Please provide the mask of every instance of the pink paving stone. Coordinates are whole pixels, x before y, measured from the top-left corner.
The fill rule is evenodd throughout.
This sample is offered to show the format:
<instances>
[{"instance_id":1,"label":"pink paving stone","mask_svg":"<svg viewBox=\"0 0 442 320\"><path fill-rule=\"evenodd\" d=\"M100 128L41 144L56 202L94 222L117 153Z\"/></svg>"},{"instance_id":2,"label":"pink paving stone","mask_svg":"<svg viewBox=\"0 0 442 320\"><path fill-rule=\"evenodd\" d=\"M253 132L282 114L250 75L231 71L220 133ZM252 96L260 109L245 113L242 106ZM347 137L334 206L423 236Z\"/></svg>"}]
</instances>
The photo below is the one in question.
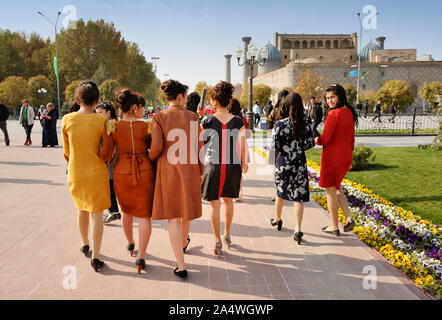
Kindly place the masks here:
<instances>
[{"instance_id":1,"label":"pink paving stone","mask_svg":"<svg viewBox=\"0 0 442 320\"><path fill-rule=\"evenodd\" d=\"M273 204L270 200L274 193L272 175L257 175L257 165L252 165L244 180L244 202L234 204L235 214L231 232L233 244L230 250L223 244L223 255L220 260L213 254L214 240L210 224L208 203L203 203L203 217L192 223L191 242L185 257L190 277L184 281L175 277L172 272L176 264L170 245L165 221L153 221L153 230L146 257L147 268L138 276L135 266L135 257L130 257L125 249L126 241L119 221L106 225L101 253L106 265L100 274L95 273L90 266L90 260L79 252L81 241L77 225L77 212L68 191L62 148L44 150L36 146L27 148L17 145L22 133L18 127L10 131L14 144L7 149L1 146L0 183L5 201L0 204L0 212L15 212L0 221L0 299L199 299L249 299L253 300L272 299L395 299L427 299L429 298L401 275L397 270L375 254L352 234L336 237L323 234L319 228L329 224L329 215L313 202L306 204L303 227L306 242L300 246L292 240L296 225L292 205L287 202L283 212L284 227L280 233L268 224L274 213ZM377 267L379 279L378 289L369 291L362 288L362 269L368 263ZM63 290L63 267L73 265L77 272L77 290ZM41 193L55 195L47 199L47 205L41 206ZM25 187L28 195L25 199L19 195ZM136 220L134 226L134 238L138 237ZM225 225L222 218L221 229ZM33 268L23 268L24 264Z\"/></svg>"}]
</instances>

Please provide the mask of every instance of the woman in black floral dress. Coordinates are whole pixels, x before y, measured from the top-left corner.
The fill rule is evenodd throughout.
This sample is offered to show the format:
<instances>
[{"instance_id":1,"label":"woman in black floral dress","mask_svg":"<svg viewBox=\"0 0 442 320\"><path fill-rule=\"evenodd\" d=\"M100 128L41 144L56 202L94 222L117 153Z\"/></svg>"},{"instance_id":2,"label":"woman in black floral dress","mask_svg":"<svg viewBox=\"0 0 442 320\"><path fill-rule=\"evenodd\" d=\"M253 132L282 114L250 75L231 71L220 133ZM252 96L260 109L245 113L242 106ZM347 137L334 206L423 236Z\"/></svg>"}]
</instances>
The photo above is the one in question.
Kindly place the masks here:
<instances>
[{"instance_id":1,"label":"woman in black floral dress","mask_svg":"<svg viewBox=\"0 0 442 320\"><path fill-rule=\"evenodd\" d=\"M279 232L282 227L281 215L285 200L294 202L295 214L297 224L294 238L300 245L303 234L301 231L302 220L304 211L304 202L310 201L309 190L309 185L306 158L304 152L314 147L315 145L311 129L306 120L304 114L304 109L301 96L296 93L290 93L283 101L280 113L280 120L275 123L273 134L273 148L278 154L276 161L275 181L276 191L275 212L276 218L270 220L272 226L278 226Z\"/></svg>"}]
</instances>

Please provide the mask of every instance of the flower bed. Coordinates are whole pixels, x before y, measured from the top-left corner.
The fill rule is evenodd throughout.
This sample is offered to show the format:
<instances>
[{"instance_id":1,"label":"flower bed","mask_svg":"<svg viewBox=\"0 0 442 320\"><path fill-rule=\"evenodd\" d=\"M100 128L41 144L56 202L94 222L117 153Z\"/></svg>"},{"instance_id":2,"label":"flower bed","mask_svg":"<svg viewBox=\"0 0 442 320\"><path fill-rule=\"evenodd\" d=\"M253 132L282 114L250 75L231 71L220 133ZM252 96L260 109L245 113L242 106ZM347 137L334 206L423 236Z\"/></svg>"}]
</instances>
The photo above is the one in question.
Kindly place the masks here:
<instances>
[{"instance_id":1,"label":"flower bed","mask_svg":"<svg viewBox=\"0 0 442 320\"><path fill-rule=\"evenodd\" d=\"M342 190L346 196L356 226L353 231L358 237L362 241L379 252L383 257L389 261L428 293L437 298L442 298L442 267L441 263L442 251L442 230L439 226L435 225L408 211L394 205L360 184L345 179L342 184ZM320 168L318 164L312 161L307 160L310 189L313 193L313 199L326 210L328 209L324 190L319 187L319 176ZM260 148L253 148L257 153L268 159L268 154ZM342 210L339 208L339 219L344 225L346 222Z\"/></svg>"}]
</instances>

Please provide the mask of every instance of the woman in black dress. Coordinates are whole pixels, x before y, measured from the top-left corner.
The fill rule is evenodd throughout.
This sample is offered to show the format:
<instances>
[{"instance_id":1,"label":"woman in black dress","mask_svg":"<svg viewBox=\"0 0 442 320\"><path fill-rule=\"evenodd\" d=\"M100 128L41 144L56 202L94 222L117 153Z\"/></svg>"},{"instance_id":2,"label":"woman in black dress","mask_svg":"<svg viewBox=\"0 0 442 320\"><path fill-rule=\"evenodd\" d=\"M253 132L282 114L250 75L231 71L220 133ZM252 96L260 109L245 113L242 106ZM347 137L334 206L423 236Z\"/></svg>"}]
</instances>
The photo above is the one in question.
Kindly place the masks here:
<instances>
[{"instance_id":1,"label":"woman in black dress","mask_svg":"<svg viewBox=\"0 0 442 320\"><path fill-rule=\"evenodd\" d=\"M58 117L58 112L54 107L53 103L48 103L47 106L48 114L43 114L40 118L45 119L43 123L44 123L43 129L42 144L43 147L47 147L49 145L52 147L58 145L57 129L56 125Z\"/></svg>"},{"instance_id":2,"label":"woman in black dress","mask_svg":"<svg viewBox=\"0 0 442 320\"><path fill-rule=\"evenodd\" d=\"M275 123L273 138L273 146L278 155L276 162L275 181L276 191L275 212L276 218L270 220L271 226L278 226L279 232L282 227L281 215L285 200L294 202L295 214L297 224L294 238L300 245L303 234L301 231L302 220L304 211L304 202L309 202L310 198L309 193L309 185L306 158L304 152L314 147L315 145L311 129L304 116L304 109L301 96L296 93L290 93L283 101L279 116L280 120Z\"/></svg>"},{"instance_id":3,"label":"woman in black dress","mask_svg":"<svg viewBox=\"0 0 442 320\"><path fill-rule=\"evenodd\" d=\"M228 108L231 101L234 88L229 82L220 82L211 90L210 94L212 101L212 105L217 109L215 114L205 116L201 123L204 134L204 141L206 141L206 151L204 163L204 172L202 188L202 193L203 199L210 202L211 214L211 223L216 242L214 253L220 257L221 253L222 245L220 233L220 197L224 200L225 226L224 240L230 249L231 242L230 229L233 218L233 199L239 196L242 174L242 172L247 173L248 169L246 156L245 127L242 119L229 113ZM241 145L241 156L236 153L236 144L238 139L240 139Z\"/></svg>"}]
</instances>

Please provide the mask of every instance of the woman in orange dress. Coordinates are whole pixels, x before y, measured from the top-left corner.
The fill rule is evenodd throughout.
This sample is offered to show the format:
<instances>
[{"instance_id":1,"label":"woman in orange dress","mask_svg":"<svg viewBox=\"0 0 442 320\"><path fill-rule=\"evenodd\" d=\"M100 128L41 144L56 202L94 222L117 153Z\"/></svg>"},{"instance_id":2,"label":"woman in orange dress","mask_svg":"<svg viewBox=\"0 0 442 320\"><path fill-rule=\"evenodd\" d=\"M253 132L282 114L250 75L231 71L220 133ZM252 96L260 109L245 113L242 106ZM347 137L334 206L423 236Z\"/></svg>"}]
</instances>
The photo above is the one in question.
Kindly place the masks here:
<instances>
[{"instance_id":1,"label":"woman in orange dress","mask_svg":"<svg viewBox=\"0 0 442 320\"><path fill-rule=\"evenodd\" d=\"M115 192L120 204L123 215L122 221L124 232L128 242L127 249L132 256L135 246L135 242L133 238L133 218L138 217L139 247L136 263L139 272L145 268L145 256L152 229L151 221L152 213L155 172L154 166L147 156L151 141L150 130L150 124L141 120L144 110L145 100L137 94L133 94L130 90L125 89L117 93L116 101L121 104L123 119L112 126L106 128L110 138L103 139L103 147L99 155L108 162L111 162L115 145L118 157L113 170Z\"/></svg>"},{"instance_id":2,"label":"woman in orange dress","mask_svg":"<svg viewBox=\"0 0 442 320\"><path fill-rule=\"evenodd\" d=\"M199 140L201 130L198 116L193 112L185 109L188 87L175 80L168 80L162 84L161 88L164 92L169 103L168 109L154 115L152 123L152 145L148 156L152 161L156 161L156 179L152 220L168 220L168 229L170 242L179 267L174 270L174 274L182 278L188 277L184 261L184 252L190 241L189 235L191 221L202 216L201 185L201 177L204 171L203 163L200 158L200 151L204 146L203 140Z\"/></svg>"}]
</instances>

